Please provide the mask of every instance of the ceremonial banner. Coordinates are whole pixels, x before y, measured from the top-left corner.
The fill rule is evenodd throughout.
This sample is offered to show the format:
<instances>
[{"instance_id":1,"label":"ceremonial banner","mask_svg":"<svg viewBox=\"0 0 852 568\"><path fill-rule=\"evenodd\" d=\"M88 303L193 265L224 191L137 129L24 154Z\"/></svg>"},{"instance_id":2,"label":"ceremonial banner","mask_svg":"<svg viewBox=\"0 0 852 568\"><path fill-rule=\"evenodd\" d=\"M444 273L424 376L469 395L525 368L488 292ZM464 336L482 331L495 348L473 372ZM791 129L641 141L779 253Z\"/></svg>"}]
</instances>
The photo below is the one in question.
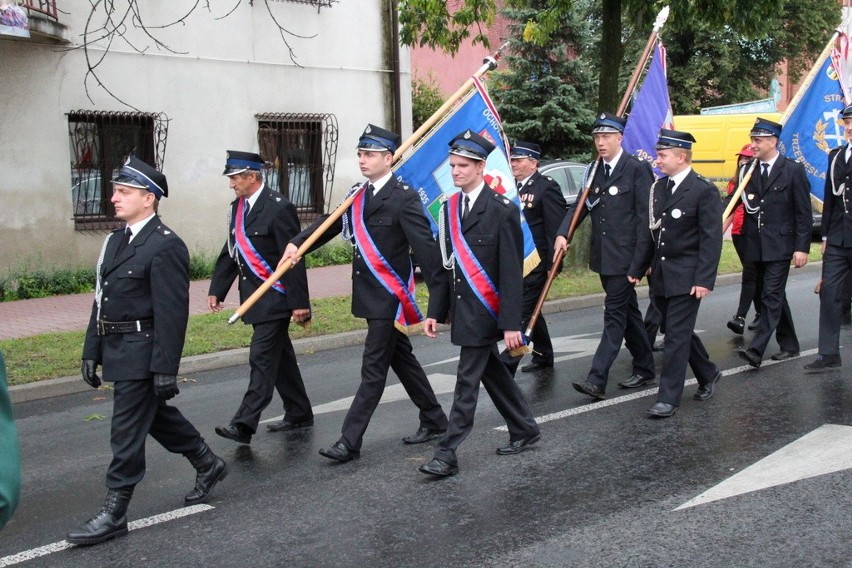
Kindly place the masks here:
<instances>
[{"instance_id":1,"label":"ceremonial banner","mask_svg":"<svg viewBox=\"0 0 852 568\"><path fill-rule=\"evenodd\" d=\"M785 122L779 142L779 149L785 156L800 162L804 165L809 181L812 196L821 203L823 199L828 154L832 149L840 146L844 143L843 126L840 114L844 107L843 92L838 73L832 61L833 57L826 57L820 65L819 70L794 109Z\"/></svg>"},{"instance_id":2,"label":"ceremonial banner","mask_svg":"<svg viewBox=\"0 0 852 568\"><path fill-rule=\"evenodd\" d=\"M443 198L460 191L453 183L449 163L449 142L458 134L469 128L494 143L496 148L487 158L484 175L486 183L494 190L514 202L521 211L515 181L509 164L508 145L504 137L499 116L484 87L478 80L474 80L474 87L441 122L418 142L413 152L403 158L394 168L395 173L402 181L418 191L424 208L428 212L433 231L437 235L437 220ZM524 216L520 213L521 226L524 239L524 274L529 273L540 261L536 248Z\"/></svg>"},{"instance_id":3,"label":"ceremonial banner","mask_svg":"<svg viewBox=\"0 0 852 568\"><path fill-rule=\"evenodd\" d=\"M622 145L624 150L650 163L656 159L655 145L661 128L673 129L673 118L667 85L665 49L659 40L655 48L654 55L642 86L629 115L623 138Z\"/></svg>"}]
</instances>

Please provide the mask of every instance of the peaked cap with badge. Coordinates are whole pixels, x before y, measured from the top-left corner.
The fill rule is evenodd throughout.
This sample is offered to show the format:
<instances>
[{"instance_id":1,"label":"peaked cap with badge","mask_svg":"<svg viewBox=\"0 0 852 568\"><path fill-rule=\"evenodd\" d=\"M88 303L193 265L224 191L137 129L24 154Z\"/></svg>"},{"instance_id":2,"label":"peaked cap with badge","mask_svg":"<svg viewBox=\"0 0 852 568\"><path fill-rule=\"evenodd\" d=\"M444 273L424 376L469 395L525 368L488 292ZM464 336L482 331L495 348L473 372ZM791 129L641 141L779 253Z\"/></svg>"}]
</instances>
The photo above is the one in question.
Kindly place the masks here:
<instances>
[{"instance_id":1,"label":"peaked cap with badge","mask_svg":"<svg viewBox=\"0 0 852 568\"><path fill-rule=\"evenodd\" d=\"M536 160L540 160L541 153L541 149L539 145L531 142L519 141L515 142L511 149L510 154L510 159L521 158L531 158Z\"/></svg>"},{"instance_id":2,"label":"peaked cap with badge","mask_svg":"<svg viewBox=\"0 0 852 568\"><path fill-rule=\"evenodd\" d=\"M262 171L264 167L265 163L258 153L229 150L226 153L226 165L222 175L229 176L240 174L249 170L256 171Z\"/></svg>"},{"instance_id":3,"label":"peaked cap with badge","mask_svg":"<svg viewBox=\"0 0 852 568\"><path fill-rule=\"evenodd\" d=\"M120 169L118 174L112 181L113 184L128 186L147 190L154 194L157 199L168 196L168 187L166 177L152 166L132 155L131 154Z\"/></svg>"},{"instance_id":4,"label":"peaked cap with badge","mask_svg":"<svg viewBox=\"0 0 852 568\"><path fill-rule=\"evenodd\" d=\"M782 125L778 123L760 117L757 118L753 127L750 133L750 137L768 137L773 136L777 138L781 136L782 130Z\"/></svg>"},{"instance_id":5,"label":"peaked cap with badge","mask_svg":"<svg viewBox=\"0 0 852 568\"><path fill-rule=\"evenodd\" d=\"M696 139L691 134L687 132L665 129L660 129L658 140L655 146L656 150L674 149L678 148L688 150L692 148L693 143L696 143Z\"/></svg>"},{"instance_id":6,"label":"peaked cap with badge","mask_svg":"<svg viewBox=\"0 0 852 568\"><path fill-rule=\"evenodd\" d=\"M393 153L398 149L401 144L401 135L372 124L368 124L359 139L357 150L372 151L387 151Z\"/></svg>"},{"instance_id":7,"label":"peaked cap with badge","mask_svg":"<svg viewBox=\"0 0 852 568\"><path fill-rule=\"evenodd\" d=\"M487 139L469 129L467 129L452 139L449 143L450 149L449 153L479 161L485 161L490 153L497 147Z\"/></svg>"},{"instance_id":8,"label":"peaked cap with badge","mask_svg":"<svg viewBox=\"0 0 852 568\"><path fill-rule=\"evenodd\" d=\"M603 112L598 116L593 125L592 133L616 133L623 134L627 123L627 119L608 112Z\"/></svg>"}]
</instances>

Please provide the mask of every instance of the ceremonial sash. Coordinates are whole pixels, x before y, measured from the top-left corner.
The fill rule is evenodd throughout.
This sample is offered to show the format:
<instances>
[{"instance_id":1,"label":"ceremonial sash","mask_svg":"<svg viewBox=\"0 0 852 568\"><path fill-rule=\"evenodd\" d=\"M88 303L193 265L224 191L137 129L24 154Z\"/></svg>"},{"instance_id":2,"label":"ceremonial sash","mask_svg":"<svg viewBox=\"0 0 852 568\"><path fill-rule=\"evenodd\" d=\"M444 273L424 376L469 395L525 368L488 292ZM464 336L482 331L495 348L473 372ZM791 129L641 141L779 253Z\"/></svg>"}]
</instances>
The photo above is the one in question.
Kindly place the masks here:
<instances>
[{"instance_id":1,"label":"ceremonial sash","mask_svg":"<svg viewBox=\"0 0 852 568\"><path fill-rule=\"evenodd\" d=\"M238 202L235 223L235 243L236 247L246 264L253 274L263 281L265 281L272 275L273 271L269 265L256 250L247 236L245 230L244 214L245 198L241 198ZM280 281L276 281L271 287L282 294L286 294L285 288Z\"/></svg>"},{"instance_id":2,"label":"ceremonial sash","mask_svg":"<svg viewBox=\"0 0 852 568\"><path fill-rule=\"evenodd\" d=\"M459 207L461 192L451 195L448 201L449 214L447 219L453 251L456 258L456 264L461 270L465 278L476 295L494 319L498 320L499 308L499 292L473 253L463 235Z\"/></svg>"},{"instance_id":3,"label":"ceremonial sash","mask_svg":"<svg viewBox=\"0 0 852 568\"><path fill-rule=\"evenodd\" d=\"M352 221L355 244L375 277L389 293L397 298L400 302L395 319L395 327L405 332L409 326L419 324L424 318L417 305L415 298L415 287L414 272L411 268L407 285L390 265L378 249L367 229L363 217L366 192L362 191L356 197L352 205Z\"/></svg>"}]
</instances>

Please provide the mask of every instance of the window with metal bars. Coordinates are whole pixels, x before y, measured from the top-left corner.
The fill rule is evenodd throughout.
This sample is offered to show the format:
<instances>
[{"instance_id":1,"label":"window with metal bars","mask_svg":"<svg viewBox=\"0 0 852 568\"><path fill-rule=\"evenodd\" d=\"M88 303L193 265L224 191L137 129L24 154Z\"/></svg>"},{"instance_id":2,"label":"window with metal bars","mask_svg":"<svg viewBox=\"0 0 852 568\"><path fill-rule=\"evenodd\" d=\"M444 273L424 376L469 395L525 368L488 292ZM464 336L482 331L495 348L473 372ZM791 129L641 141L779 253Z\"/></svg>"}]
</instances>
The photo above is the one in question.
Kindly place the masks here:
<instances>
[{"instance_id":1,"label":"window with metal bars","mask_svg":"<svg viewBox=\"0 0 852 568\"><path fill-rule=\"evenodd\" d=\"M121 226L122 222L115 218L115 211L111 202L113 178L130 153L161 170L164 157L168 120L163 113L113 112L97 111L76 111L68 114L69 139L71 162L71 191L72 213L76 231L109 230Z\"/></svg>"},{"instance_id":2,"label":"window with metal bars","mask_svg":"<svg viewBox=\"0 0 852 568\"><path fill-rule=\"evenodd\" d=\"M255 115L258 120L258 141L261 156L272 165L266 176L266 182L270 187L279 191L296 206L301 221L309 221L326 211L333 183L338 139L338 129L336 117L332 114L310 114L264 113Z\"/></svg>"}]
</instances>

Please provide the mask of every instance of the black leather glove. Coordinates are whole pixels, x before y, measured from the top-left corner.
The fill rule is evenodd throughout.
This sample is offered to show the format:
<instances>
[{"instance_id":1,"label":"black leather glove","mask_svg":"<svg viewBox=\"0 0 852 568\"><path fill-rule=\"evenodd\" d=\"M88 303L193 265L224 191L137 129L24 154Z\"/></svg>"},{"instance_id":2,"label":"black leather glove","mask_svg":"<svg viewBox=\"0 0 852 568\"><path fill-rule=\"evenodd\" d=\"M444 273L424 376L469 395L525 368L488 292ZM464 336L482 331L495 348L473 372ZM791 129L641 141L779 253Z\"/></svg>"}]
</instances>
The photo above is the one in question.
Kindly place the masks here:
<instances>
[{"instance_id":1,"label":"black leather glove","mask_svg":"<svg viewBox=\"0 0 852 568\"><path fill-rule=\"evenodd\" d=\"M81 372L83 380L93 388L98 388L102 382L96 371L98 363L94 360L88 359L82 359Z\"/></svg>"},{"instance_id":2,"label":"black leather glove","mask_svg":"<svg viewBox=\"0 0 852 568\"><path fill-rule=\"evenodd\" d=\"M176 376L156 373L154 375L154 388L156 396L163 400L168 400L172 398L180 392L176 382Z\"/></svg>"}]
</instances>

